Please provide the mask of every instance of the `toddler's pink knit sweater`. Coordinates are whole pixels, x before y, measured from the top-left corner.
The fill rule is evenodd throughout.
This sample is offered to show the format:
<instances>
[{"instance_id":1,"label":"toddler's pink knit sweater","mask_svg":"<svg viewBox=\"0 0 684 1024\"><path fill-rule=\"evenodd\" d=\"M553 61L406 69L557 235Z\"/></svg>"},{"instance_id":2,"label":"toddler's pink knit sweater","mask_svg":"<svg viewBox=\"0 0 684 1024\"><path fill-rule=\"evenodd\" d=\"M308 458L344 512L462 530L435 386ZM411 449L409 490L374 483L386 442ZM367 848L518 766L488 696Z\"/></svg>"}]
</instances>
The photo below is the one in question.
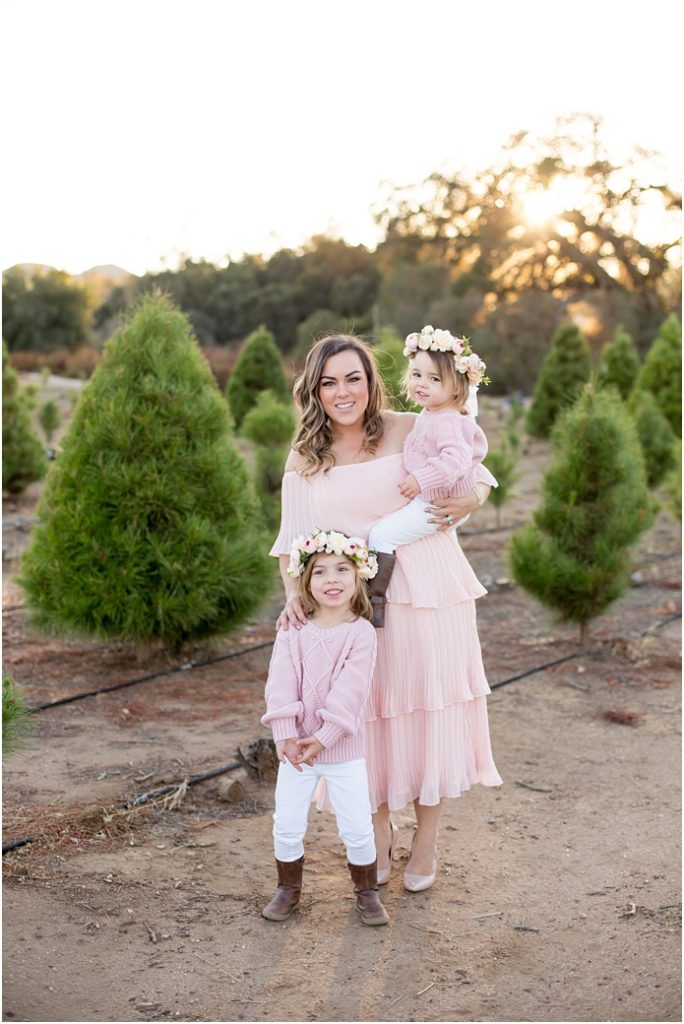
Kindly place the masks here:
<instances>
[{"instance_id":1,"label":"toddler's pink knit sweater","mask_svg":"<svg viewBox=\"0 0 684 1024\"><path fill-rule=\"evenodd\" d=\"M272 729L274 741L314 736L326 747L317 757L317 761L331 763L353 760L364 757L364 708L368 695L376 657L376 637L374 628L367 619L358 619L322 630L311 621L298 630L292 626L277 633L271 660L265 694L268 712L260 720Z\"/></svg>"},{"instance_id":2,"label":"toddler's pink knit sweater","mask_svg":"<svg viewBox=\"0 0 684 1024\"><path fill-rule=\"evenodd\" d=\"M419 415L413 428L404 442L403 454L406 471L415 477L421 489L420 497L427 501L437 498L458 497L467 495L475 483L475 470L485 457L488 449L486 436L472 417L448 410L437 412L430 412L424 409Z\"/></svg>"}]
</instances>

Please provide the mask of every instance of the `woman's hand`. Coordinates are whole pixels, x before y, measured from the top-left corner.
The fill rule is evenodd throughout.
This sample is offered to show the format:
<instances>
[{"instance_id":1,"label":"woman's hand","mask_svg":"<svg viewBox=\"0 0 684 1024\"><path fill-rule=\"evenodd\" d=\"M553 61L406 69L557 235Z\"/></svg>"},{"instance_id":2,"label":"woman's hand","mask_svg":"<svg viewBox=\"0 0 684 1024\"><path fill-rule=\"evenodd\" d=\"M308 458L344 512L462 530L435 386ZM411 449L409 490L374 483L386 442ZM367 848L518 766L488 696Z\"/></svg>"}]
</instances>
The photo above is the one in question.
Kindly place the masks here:
<instances>
[{"instance_id":1,"label":"woman's hand","mask_svg":"<svg viewBox=\"0 0 684 1024\"><path fill-rule=\"evenodd\" d=\"M291 625L298 629L309 621L297 594L293 593L287 597L285 606L278 618L276 624L276 628L285 630Z\"/></svg>"},{"instance_id":2,"label":"woman's hand","mask_svg":"<svg viewBox=\"0 0 684 1024\"><path fill-rule=\"evenodd\" d=\"M489 495L490 488L487 484L479 483L464 497L460 497L440 499L434 499L426 511L429 515L428 522L437 524L437 532L448 530L465 517L469 515L482 505Z\"/></svg>"}]
</instances>

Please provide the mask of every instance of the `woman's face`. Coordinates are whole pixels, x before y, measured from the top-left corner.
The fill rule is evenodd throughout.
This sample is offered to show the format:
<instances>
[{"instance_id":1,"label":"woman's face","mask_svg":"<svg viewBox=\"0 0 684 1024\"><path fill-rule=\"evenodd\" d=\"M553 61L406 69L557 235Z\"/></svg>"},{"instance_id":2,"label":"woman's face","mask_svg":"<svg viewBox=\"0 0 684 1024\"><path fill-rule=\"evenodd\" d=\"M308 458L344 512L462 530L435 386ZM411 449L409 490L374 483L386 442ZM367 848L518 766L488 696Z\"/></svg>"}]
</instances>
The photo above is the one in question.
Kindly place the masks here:
<instances>
[{"instance_id":1,"label":"woman's face","mask_svg":"<svg viewBox=\"0 0 684 1024\"><path fill-rule=\"evenodd\" d=\"M325 412L332 422L341 427L354 425L362 419L368 404L369 396L367 379L359 354L350 349L330 357L325 363L318 388L318 395Z\"/></svg>"}]
</instances>

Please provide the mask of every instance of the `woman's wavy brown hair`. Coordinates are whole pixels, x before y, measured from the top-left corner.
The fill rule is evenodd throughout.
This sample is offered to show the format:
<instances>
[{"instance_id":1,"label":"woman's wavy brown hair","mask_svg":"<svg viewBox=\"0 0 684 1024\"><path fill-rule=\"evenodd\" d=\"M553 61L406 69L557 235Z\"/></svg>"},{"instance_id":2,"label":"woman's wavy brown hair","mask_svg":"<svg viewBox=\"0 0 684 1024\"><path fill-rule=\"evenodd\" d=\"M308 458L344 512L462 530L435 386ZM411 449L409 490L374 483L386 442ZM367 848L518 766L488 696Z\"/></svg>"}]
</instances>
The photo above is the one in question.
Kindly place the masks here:
<instances>
[{"instance_id":1,"label":"woman's wavy brown hair","mask_svg":"<svg viewBox=\"0 0 684 1024\"><path fill-rule=\"evenodd\" d=\"M324 367L328 359L344 351L352 350L358 354L366 376L369 397L363 420L364 438L362 449L374 454L384 431L382 412L385 407L385 392L374 358L368 345L361 339L351 335L340 334L325 337L316 342L308 352L303 372L294 383L293 396L302 416L293 443L293 449L304 459L305 465L301 472L302 476L311 476L322 469L326 470L335 464L331 448L333 440L332 426L324 411L319 395L319 388Z\"/></svg>"}]
</instances>

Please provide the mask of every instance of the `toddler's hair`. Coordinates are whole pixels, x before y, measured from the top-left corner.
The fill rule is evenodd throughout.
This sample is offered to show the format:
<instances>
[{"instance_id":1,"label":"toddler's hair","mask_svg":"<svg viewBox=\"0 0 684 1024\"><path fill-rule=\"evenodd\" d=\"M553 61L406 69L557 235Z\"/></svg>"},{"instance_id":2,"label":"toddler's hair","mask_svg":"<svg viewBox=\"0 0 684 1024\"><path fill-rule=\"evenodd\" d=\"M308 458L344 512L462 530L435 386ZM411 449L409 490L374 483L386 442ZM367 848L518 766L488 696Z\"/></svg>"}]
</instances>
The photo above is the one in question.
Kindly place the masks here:
<instances>
[{"instance_id":1,"label":"toddler's hair","mask_svg":"<svg viewBox=\"0 0 684 1024\"><path fill-rule=\"evenodd\" d=\"M454 357L452 352L426 351L425 353L433 363L436 372L445 387L452 392L457 409L461 414L467 415L467 404L469 396L469 381L466 374L460 372L456 369ZM409 364L403 382L404 391L410 398L409 384L413 361L417 353L409 359Z\"/></svg>"},{"instance_id":2,"label":"toddler's hair","mask_svg":"<svg viewBox=\"0 0 684 1024\"><path fill-rule=\"evenodd\" d=\"M356 583L354 593L350 602L350 609L355 615L372 621L373 613L366 584L359 574L358 567L347 555L341 555L347 560L354 570ZM319 607L311 593L310 583L313 570L318 558L326 552L321 552L308 559L298 579L298 595L302 604L310 615Z\"/></svg>"}]
</instances>

